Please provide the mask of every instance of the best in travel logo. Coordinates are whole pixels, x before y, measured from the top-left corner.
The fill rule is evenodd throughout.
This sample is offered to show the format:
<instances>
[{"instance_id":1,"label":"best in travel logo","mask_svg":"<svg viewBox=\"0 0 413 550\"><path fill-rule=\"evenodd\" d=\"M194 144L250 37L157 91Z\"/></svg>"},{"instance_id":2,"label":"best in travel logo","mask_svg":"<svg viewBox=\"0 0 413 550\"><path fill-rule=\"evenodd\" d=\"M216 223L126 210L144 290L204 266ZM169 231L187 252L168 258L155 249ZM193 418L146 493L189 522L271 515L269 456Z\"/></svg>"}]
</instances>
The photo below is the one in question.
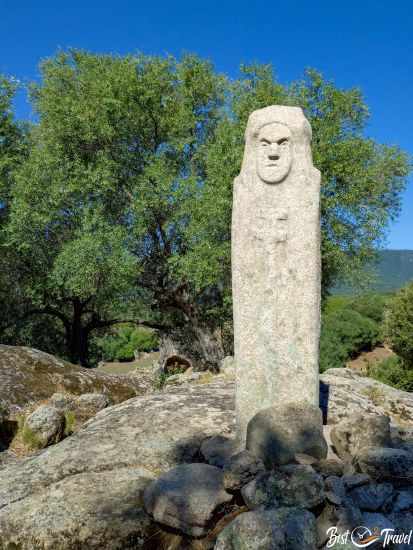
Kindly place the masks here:
<instances>
[{"instance_id":1,"label":"best in travel logo","mask_svg":"<svg viewBox=\"0 0 413 550\"><path fill-rule=\"evenodd\" d=\"M333 526L327 530L328 539L326 547L328 548L332 548L337 544L347 544L351 542L356 548L366 548L372 546L377 542L381 542L381 547L385 548L391 545L406 544L410 545L412 538L413 530L407 533L396 533L394 528L379 529L379 528L370 529L364 526L359 526L352 530L353 531L348 530L340 534L337 527Z\"/></svg>"}]
</instances>

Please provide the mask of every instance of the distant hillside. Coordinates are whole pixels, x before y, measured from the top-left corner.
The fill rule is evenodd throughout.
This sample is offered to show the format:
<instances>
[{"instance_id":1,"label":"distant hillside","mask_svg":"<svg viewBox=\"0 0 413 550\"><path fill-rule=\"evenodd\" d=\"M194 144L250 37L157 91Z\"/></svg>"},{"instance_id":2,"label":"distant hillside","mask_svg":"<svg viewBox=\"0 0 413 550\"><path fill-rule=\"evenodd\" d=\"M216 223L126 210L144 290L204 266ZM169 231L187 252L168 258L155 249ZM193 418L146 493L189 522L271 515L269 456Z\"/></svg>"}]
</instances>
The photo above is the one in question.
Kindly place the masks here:
<instances>
[{"instance_id":1,"label":"distant hillside","mask_svg":"<svg viewBox=\"0 0 413 550\"><path fill-rule=\"evenodd\" d=\"M380 252L380 258L377 267L375 268L376 276L376 282L372 285L371 290L377 292L388 292L396 290L400 288L413 279L413 250L385 250ZM345 286L337 286L332 293L336 294L352 294L356 290Z\"/></svg>"}]
</instances>

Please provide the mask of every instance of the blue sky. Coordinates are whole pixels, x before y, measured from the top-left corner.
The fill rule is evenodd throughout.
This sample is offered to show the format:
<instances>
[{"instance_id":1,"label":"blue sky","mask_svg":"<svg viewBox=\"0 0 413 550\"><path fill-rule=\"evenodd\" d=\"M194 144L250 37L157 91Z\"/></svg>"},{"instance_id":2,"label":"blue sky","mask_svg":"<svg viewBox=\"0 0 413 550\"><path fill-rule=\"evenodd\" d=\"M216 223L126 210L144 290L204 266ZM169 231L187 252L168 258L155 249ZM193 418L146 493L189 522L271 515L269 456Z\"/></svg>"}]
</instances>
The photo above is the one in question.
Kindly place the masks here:
<instances>
[{"instance_id":1,"label":"blue sky","mask_svg":"<svg viewBox=\"0 0 413 550\"><path fill-rule=\"evenodd\" d=\"M380 142L399 145L413 155L413 3L409 0L382 1L378 0L349 0L338 2L324 0L244 1L182 1L72 0L68 2L21 0L0 0L1 28L0 53L0 72L15 76L24 82L38 78L38 64L41 59L53 55L59 48L76 47L94 51L124 54L140 51L149 54L180 54L185 51L194 52L211 60L219 71L236 78L240 63L254 61L272 63L281 82L288 82L301 76L305 67L315 67L341 87L360 87L372 114L366 133ZM403 209L399 221L391 226L387 247L413 249L413 177L409 185L403 197ZM19 96L16 103L18 117L25 118L31 115L23 96Z\"/></svg>"}]
</instances>

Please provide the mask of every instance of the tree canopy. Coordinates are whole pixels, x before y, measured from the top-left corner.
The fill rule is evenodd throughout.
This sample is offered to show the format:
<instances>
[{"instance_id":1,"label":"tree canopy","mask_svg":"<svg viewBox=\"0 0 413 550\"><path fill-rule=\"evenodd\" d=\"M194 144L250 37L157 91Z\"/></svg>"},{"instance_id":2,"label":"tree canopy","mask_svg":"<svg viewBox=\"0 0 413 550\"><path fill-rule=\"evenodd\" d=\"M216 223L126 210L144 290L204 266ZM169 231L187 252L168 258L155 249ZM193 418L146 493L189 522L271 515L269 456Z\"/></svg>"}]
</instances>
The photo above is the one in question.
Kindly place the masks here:
<instances>
[{"instance_id":1,"label":"tree canopy","mask_svg":"<svg viewBox=\"0 0 413 550\"><path fill-rule=\"evenodd\" d=\"M31 128L26 153L15 164L13 154L0 148L0 205L11 204L1 237L13 255L15 282L20 298L16 319L53 319L69 358L87 365L90 339L96 332L119 322L130 321L167 331L177 326L189 326L203 351L217 357L224 352L218 333L231 320L230 233L233 178L238 174L243 152L243 134L249 113L270 104L301 105L313 128L313 157L322 175L322 229L323 287L326 292L338 278L356 276L381 242L389 221L397 216L410 165L406 154L397 148L379 144L363 135L369 112L358 89L342 90L311 69L303 79L286 86L277 82L270 66L242 66L240 78L234 81L216 73L210 63L190 54L179 60L169 57L99 55L77 50L60 53L41 64L42 80L31 88L31 99L39 121ZM14 126L9 111L12 88L9 82L4 97L7 124Z\"/></svg>"}]
</instances>

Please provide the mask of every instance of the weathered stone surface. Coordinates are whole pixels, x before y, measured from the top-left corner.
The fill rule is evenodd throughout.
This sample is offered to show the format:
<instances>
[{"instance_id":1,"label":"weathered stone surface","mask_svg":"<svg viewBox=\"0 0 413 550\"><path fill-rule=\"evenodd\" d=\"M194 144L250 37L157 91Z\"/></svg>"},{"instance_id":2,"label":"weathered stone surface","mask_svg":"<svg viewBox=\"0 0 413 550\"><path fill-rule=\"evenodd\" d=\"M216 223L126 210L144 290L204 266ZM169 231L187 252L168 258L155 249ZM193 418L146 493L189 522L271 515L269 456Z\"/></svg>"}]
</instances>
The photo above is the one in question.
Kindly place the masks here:
<instances>
[{"instance_id":1,"label":"weathered stone surface","mask_svg":"<svg viewBox=\"0 0 413 550\"><path fill-rule=\"evenodd\" d=\"M248 422L260 409L298 401L318 406L318 348L320 324L320 229L319 215L320 173L313 167L310 147L311 129L300 107L271 106L251 113L245 134L246 142L243 162L240 174L234 181L232 232L232 279L234 322L234 346L237 381L236 412L240 440L245 441Z\"/></svg>"},{"instance_id":2,"label":"weathered stone surface","mask_svg":"<svg viewBox=\"0 0 413 550\"><path fill-rule=\"evenodd\" d=\"M406 484L413 483L413 455L406 451L401 449L383 448L371 448L364 449L357 455L356 460L358 466L363 473L367 473L374 479L378 481L389 481L395 484Z\"/></svg>"},{"instance_id":3,"label":"weathered stone surface","mask_svg":"<svg viewBox=\"0 0 413 550\"><path fill-rule=\"evenodd\" d=\"M63 413L54 407L46 405L42 405L35 409L25 420L24 427L24 431L29 430L32 437L36 440L36 447L43 448L51 444L59 442L63 435L65 419Z\"/></svg>"},{"instance_id":4,"label":"weathered stone surface","mask_svg":"<svg viewBox=\"0 0 413 550\"><path fill-rule=\"evenodd\" d=\"M413 523L413 513L405 512L395 512L388 515L387 518L395 527L394 535L399 535L398 539L393 539L394 543L394 548L398 550L411 550L413 545L413 534L411 534Z\"/></svg>"},{"instance_id":5,"label":"weathered stone surface","mask_svg":"<svg viewBox=\"0 0 413 550\"><path fill-rule=\"evenodd\" d=\"M47 399L57 392L79 395L89 392L102 392L106 394L116 403L146 393L152 389L152 381L151 377L119 376L104 374L95 369L83 368L66 362L46 353L30 348L0 345L0 397L10 408L13 413L17 412L27 405Z\"/></svg>"},{"instance_id":6,"label":"weathered stone surface","mask_svg":"<svg viewBox=\"0 0 413 550\"><path fill-rule=\"evenodd\" d=\"M343 475L342 479L345 485L346 489L350 490L356 487L357 487L370 483L371 479L369 475L364 473L355 473L357 474L347 475Z\"/></svg>"},{"instance_id":7,"label":"weathered stone surface","mask_svg":"<svg viewBox=\"0 0 413 550\"><path fill-rule=\"evenodd\" d=\"M151 476L164 472L183 462L189 462L198 457L201 442L209 436L219 433L230 436L234 427L233 401L234 391L233 385L221 380L207 385L172 388L164 392L135 398L103 410L85 424L80 430L57 445L49 447L38 455L6 467L0 476L0 508L35 493L40 493L53 483L75 474L111 470L127 467L139 467L148 471Z\"/></svg>"},{"instance_id":8,"label":"weathered stone surface","mask_svg":"<svg viewBox=\"0 0 413 550\"><path fill-rule=\"evenodd\" d=\"M165 386L179 385L195 383L202 379L203 373L199 372L195 372L187 373L186 372L181 374L176 374L168 377L165 382ZM192 368L192 367L187 369L189 372Z\"/></svg>"},{"instance_id":9,"label":"weathered stone surface","mask_svg":"<svg viewBox=\"0 0 413 550\"><path fill-rule=\"evenodd\" d=\"M200 450L203 457L208 464L222 468L228 463L233 455L237 453L238 448L235 439L232 439L219 435L208 438L202 442Z\"/></svg>"},{"instance_id":10,"label":"weathered stone surface","mask_svg":"<svg viewBox=\"0 0 413 550\"><path fill-rule=\"evenodd\" d=\"M145 510L158 522L169 527L175 528L188 535L198 537L206 534L216 508L220 505L231 500L232 496L224 490L223 481L223 472L218 468L205 464L197 464L181 465L160 476L157 480L152 482L146 489L144 495Z\"/></svg>"},{"instance_id":11,"label":"weathered stone surface","mask_svg":"<svg viewBox=\"0 0 413 550\"><path fill-rule=\"evenodd\" d=\"M256 456L262 459L268 470L280 464L286 464L293 461L294 457L297 453L304 453L319 459L327 457L327 444L323 436L322 415L320 408L304 403L296 403L283 406L266 408L258 412L249 422L247 430L246 448Z\"/></svg>"},{"instance_id":12,"label":"weathered stone surface","mask_svg":"<svg viewBox=\"0 0 413 550\"><path fill-rule=\"evenodd\" d=\"M70 394L66 394L58 392L56 392L47 400L48 404L62 411L68 411L76 409L76 397Z\"/></svg>"},{"instance_id":13,"label":"weathered stone surface","mask_svg":"<svg viewBox=\"0 0 413 550\"><path fill-rule=\"evenodd\" d=\"M349 500L345 500L341 506L336 506L332 504L327 504L317 519L317 529L318 547L322 546L329 538L329 530L334 528L335 533L340 534L346 533L347 531L351 532L353 529L362 524L362 512Z\"/></svg>"},{"instance_id":14,"label":"weathered stone surface","mask_svg":"<svg viewBox=\"0 0 413 550\"><path fill-rule=\"evenodd\" d=\"M1 400L0 401L0 427L4 422L8 420L10 412L7 404Z\"/></svg>"},{"instance_id":15,"label":"weathered stone surface","mask_svg":"<svg viewBox=\"0 0 413 550\"><path fill-rule=\"evenodd\" d=\"M50 485L40 492L35 492L30 496L0 510L0 549L39 550L49 549L70 550L77 549L100 550L115 550L129 548L143 548L143 544L156 530L151 520L143 510L143 491L151 479L147 477L148 473L138 468L125 468L114 471L94 472L72 475Z\"/></svg>"},{"instance_id":16,"label":"weathered stone surface","mask_svg":"<svg viewBox=\"0 0 413 550\"><path fill-rule=\"evenodd\" d=\"M265 471L264 463L246 450L244 450L231 457L224 466L223 470L224 476L224 486L227 490L232 491L238 490L240 489L254 478Z\"/></svg>"},{"instance_id":17,"label":"weathered stone surface","mask_svg":"<svg viewBox=\"0 0 413 550\"><path fill-rule=\"evenodd\" d=\"M390 417L392 423L398 426L411 426L413 422L413 393L399 390L377 381L361 375L353 369L345 368L333 368L324 372L320 377L320 403L324 412L325 420L329 424L340 424L344 421L351 421L356 414L367 414L386 415Z\"/></svg>"},{"instance_id":18,"label":"weathered stone surface","mask_svg":"<svg viewBox=\"0 0 413 550\"><path fill-rule=\"evenodd\" d=\"M346 490L342 478L335 476L330 476L325 479L325 495L327 499L330 502L337 505L341 505L345 502L346 498Z\"/></svg>"},{"instance_id":19,"label":"weathered stone surface","mask_svg":"<svg viewBox=\"0 0 413 550\"><path fill-rule=\"evenodd\" d=\"M387 517L382 514L373 512L364 512L362 515L362 525L369 528L372 532L377 530L380 534L381 529L394 529L395 527L391 520Z\"/></svg>"},{"instance_id":20,"label":"weathered stone surface","mask_svg":"<svg viewBox=\"0 0 413 550\"><path fill-rule=\"evenodd\" d=\"M79 408L85 409L95 414L101 410L107 407L111 404L110 400L107 395L100 393L85 393L80 396L76 399L76 403Z\"/></svg>"},{"instance_id":21,"label":"weathered stone surface","mask_svg":"<svg viewBox=\"0 0 413 550\"><path fill-rule=\"evenodd\" d=\"M402 512L406 511L411 510L413 511L413 488L409 489L404 489L399 491L394 502L393 507L394 512Z\"/></svg>"},{"instance_id":22,"label":"weathered stone surface","mask_svg":"<svg viewBox=\"0 0 413 550\"><path fill-rule=\"evenodd\" d=\"M316 546L316 525L314 515L309 511L297 508L281 508L277 509L261 510L241 514L222 531L217 539L215 550L314 550Z\"/></svg>"},{"instance_id":23,"label":"weathered stone surface","mask_svg":"<svg viewBox=\"0 0 413 550\"><path fill-rule=\"evenodd\" d=\"M235 376L236 372L236 367L235 360L233 356L227 356L221 361L220 368L220 372L229 376Z\"/></svg>"},{"instance_id":24,"label":"weathered stone surface","mask_svg":"<svg viewBox=\"0 0 413 550\"><path fill-rule=\"evenodd\" d=\"M392 443L390 433L390 420L388 416L371 414L356 414L353 418L333 426L331 433L331 440L335 450L339 457L345 460L350 460L359 451L364 448L371 447L390 447Z\"/></svg>"},{"instance_id":25,"label":"weathered stone surface","mask_svg":"<svg viewBox=\"0 0 413 550\"><path fill-rule=\"evenodd\" d=\"M374 484L365 485L358 487L352 490L349 495L356 506L362 510L374 512L385 508L390 502L393 496L394 492L393 486L390 483Z\"/></svg>"},{"instance_id":26,"label":"weathered stone surface","mask_svg":"<svg viewBox=\"0 0 413 550\"><path fill-rule=\"evenodd\" d=\"M323 502L325 497L324 492L324 485L322 477L313 470L310 466L298 465L290 465L281 467L276 471L272 472L268 472L259 476L242 488L241 493L248 508L255 509L262 506L266 507L287 506L297 506L311 509Z\"/></svg>"},{"instance_id":27,"label":"weathered stone surface","mask_svg":"<svg viewBox=\"0 0 413 550\"><path fill-rule=\"evenodd\" d=\"M322 459L312 464L314 470L326 477L331 476L342 476L344 471L344 465L342 461L334 459Z\"/></svg>"}]
</instances>

